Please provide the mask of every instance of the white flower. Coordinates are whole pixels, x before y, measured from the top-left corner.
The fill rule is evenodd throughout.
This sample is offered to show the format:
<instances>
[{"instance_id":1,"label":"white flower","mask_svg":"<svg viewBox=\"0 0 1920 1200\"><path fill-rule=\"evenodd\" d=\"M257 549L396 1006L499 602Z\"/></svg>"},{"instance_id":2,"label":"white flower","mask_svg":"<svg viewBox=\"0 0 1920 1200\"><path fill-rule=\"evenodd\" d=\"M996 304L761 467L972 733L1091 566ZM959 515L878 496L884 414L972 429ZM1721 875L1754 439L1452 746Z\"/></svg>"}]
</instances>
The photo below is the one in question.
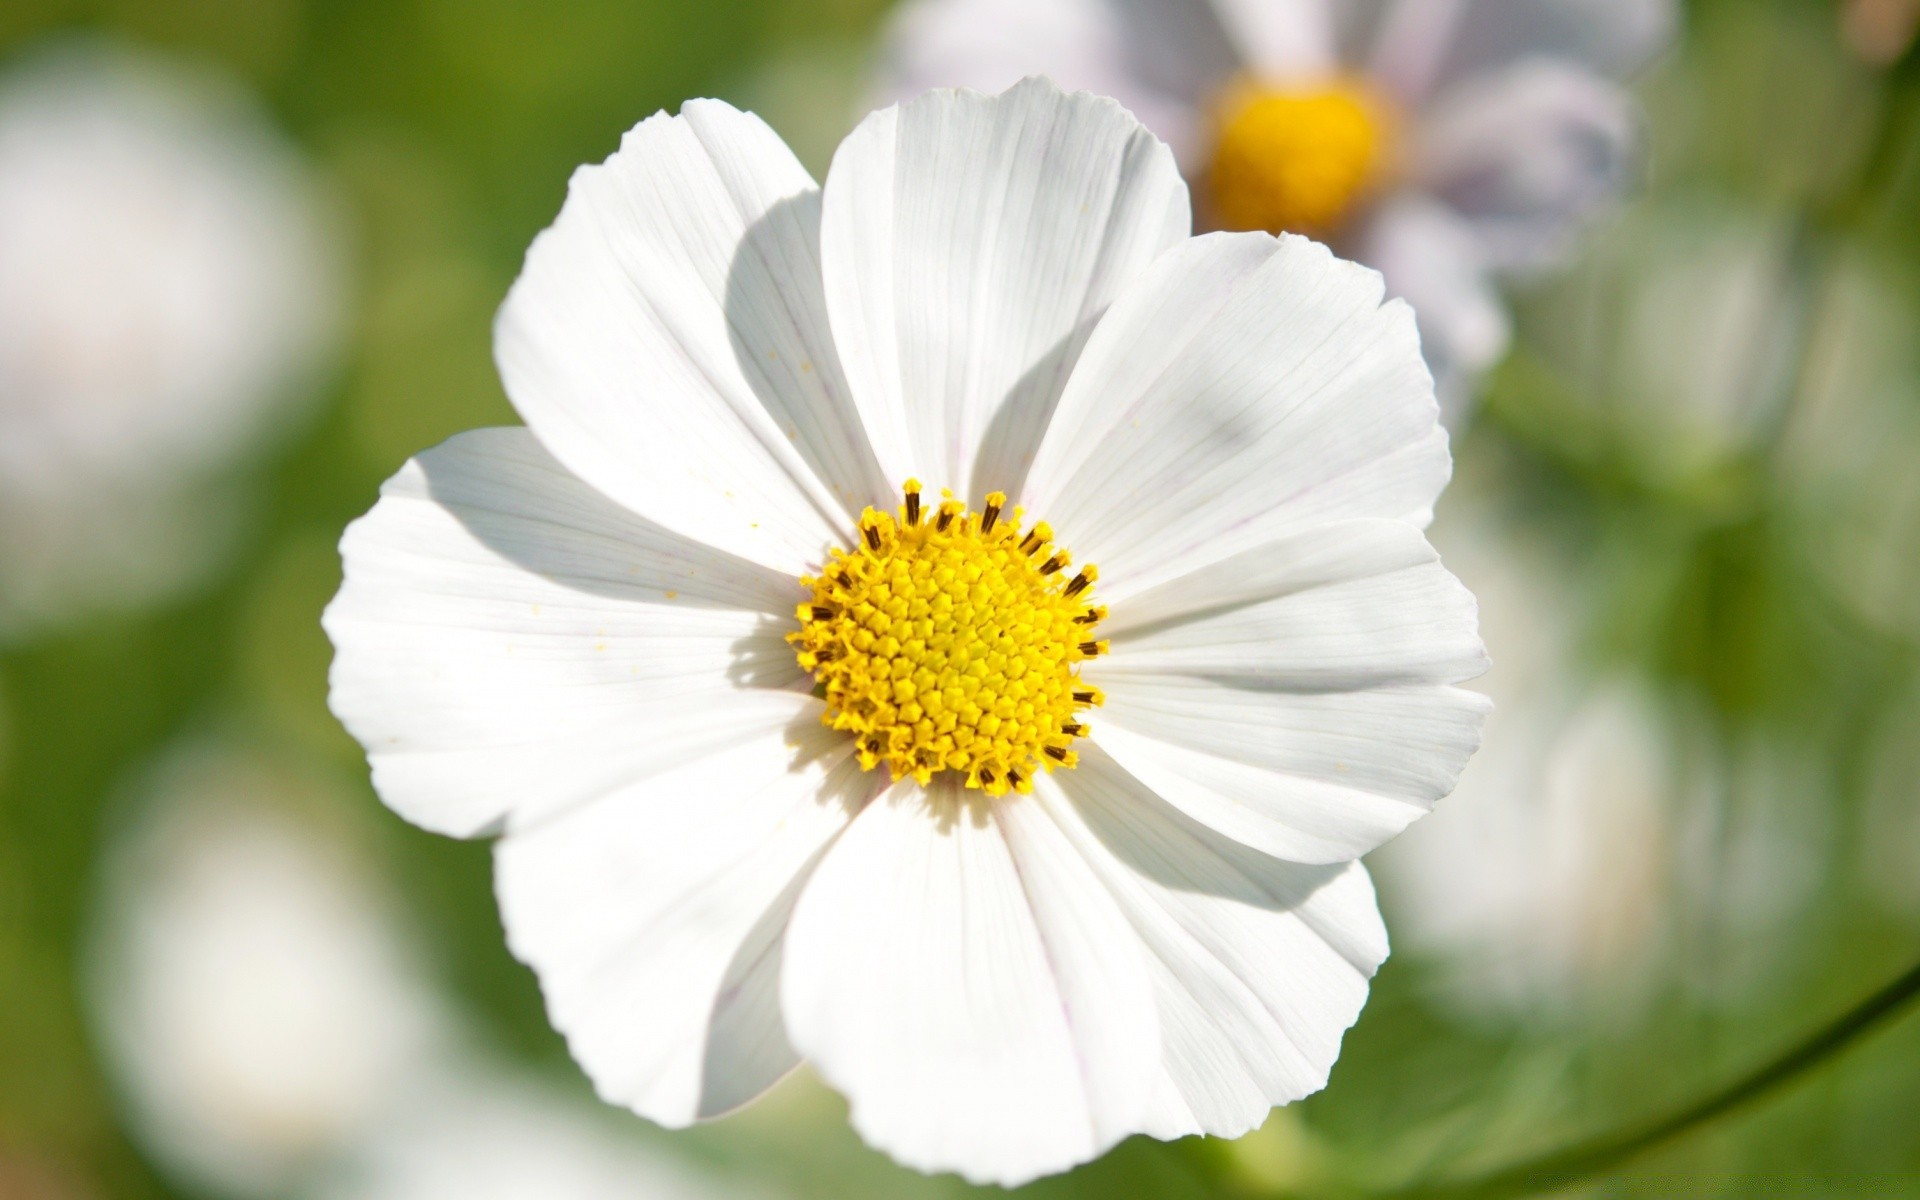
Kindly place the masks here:
<instances>
[{"instance_id":1,"label":"white flower","mask_svg":"<svg viewBox=\"0 0 1920 1200\"><path fill-rule=\"evenodd\" d=\"M1451 683L1482 668L1472 602L1421 536L1450 461L1408 308L1383 301L1379 277L1300 237L1189 234L1188 198L1169 151L1114 102L1031 80L997 97L944 91L872 115L843 145L821 190L761 121L710 100L641 123L605 165L580 170L557 222L537 240L498 321L498 363L527 428L464 434L408 464L342 542L347 582L328 611L334 709L368 749L380 795L409 820L457 836L499 832L498 889L511 946L539 973L552 1017L603 1096L671 1126L725 1111L758 1095L804 1056L845 1095L861 1134L905 1163L1009 1184L1086 1160L1132 1132L1238 1134L1322 1084L1387 945L1359 854L1395 834L1446 792L1476 741L1484 703Z\"/></svg>"},{"instance_id":2,"label":"white flower","mask_svg":"<svg viewBox=\"0 0 1920 1200\"><path fill-rule=\"evenodd\" d=\"M265 756L211 744L177 750L162 764L103 862L99 915L91 939L87 988L107 1058L141 1141L184 1182L223 1195L273 1196L376 1125L435 1050L446 1012L417 970L390 903L348 840L326 824L322 799L292 771Z\"/></svg>"},{"instance_id":3,"label":"white flower","mask_svg":"<svg viewBox=\"0 0 1920 1200\"><path fill-rule=\"evenodd\" d=\"M637 1138L635 1128L609 1125L610 1111L480 1060L449 1068L417 1091L309 1193L318 1200L535 1200L760 1200L780 1193L683 1165Z\"/></svg>"},{"instance_id":4,"label":"white flower","mask_svg":"<svg viewBox=\"0 0 1920 1200\"><path fill-rule=\"evenodd\" d=\"M1499 276L1555 263L1592 212L1616 196L1632 176L1636 127L1633 104L1616 81L1665 43L1675 18L1670 0L1010 0L910 0L895 20L881 83L890 100L936 86L1000 87L1034 72L1116 97L1173 146L1201 197L1201 217L1223 228L1291 229L1332 240L1338 249L1383 271L1389 291L1413 303L1444 407L1457 414L1479 373L1503 356L1511 330L1496 285Z\"/></svg>"},{"instance_id":5,"label":"white flower","mask_svg":"<svg viewBox=\"0 0 1920 1200\"><path fill-rule=\"evenodd\" d=\"M334 293L322 207L292 154L243 98L214 81L131 54L76 47L30 60L0 81L0 558L0 627L47 622L85 604L129 604L180 588L217 557L221 512L203 490L207 477L286 425L331 337Z\"/></svg>"},{"instance_id":6,"label":"white flower","mask_svg":"<svg viewBox=\"0 0 1920 1200\"><path fill-rule=\"evenodd\" d=\"M1498 651L1497 663L1475 685L1495 702L1481 747L1441 811L1369 859L1404 950L1435 960L1439 999L1468 1018L1555 1017L1649 994L1668 905L1679 775L1672 723L1649 689L1623 676L1596 680L1577 650L1592 588L1569 576L1571 568L1475 494L1471 478L1449 495L1446 558L1475 591L1483 633Z\"/></svg>"}]
</instances>

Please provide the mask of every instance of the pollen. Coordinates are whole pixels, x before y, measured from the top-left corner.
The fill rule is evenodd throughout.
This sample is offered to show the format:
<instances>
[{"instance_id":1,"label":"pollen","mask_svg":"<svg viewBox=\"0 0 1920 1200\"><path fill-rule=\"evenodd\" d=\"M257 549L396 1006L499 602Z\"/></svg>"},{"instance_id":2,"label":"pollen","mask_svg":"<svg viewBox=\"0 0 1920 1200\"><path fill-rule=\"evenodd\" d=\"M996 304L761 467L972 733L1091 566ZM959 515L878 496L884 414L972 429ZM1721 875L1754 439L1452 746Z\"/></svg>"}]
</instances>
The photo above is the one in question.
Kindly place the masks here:
<instances>
[{"instance_id":1,"label":"pollen","mask_svg":"<svg viewBox=\"0 0 1920 1200\"><path fill-rule=\"evenodd\" d=\"M1087 731L1080 711L1101 704L1101 692L1078 679L1078 665L1107 651L1095 630L1107 611L1090 600L1098 572L1092 565L1075 568L1044 522L1023 529L1023 510L1007 511L1005 494L993 492L977 514L947 493L931 510L923 505L920 481L908 480L903 503L893 514L864 510L852 549L835 549L820 576L801 578L811 597L796 609L801 628L786 635L826 704L825 723L854 736L860 766L871 771L884 763L894 779L930 783L937 772L952 771L989 796L1031 792L1036 773L1076 765L1073 742Z\"/></svg>"},{"instance_id":2,"label":"pollen","mask_svg":"<svg viewBox=\"0 0 1920 1200\"><path fill-rule=\"evenodd\" d=\"M1215 223L1227 229L1301 233L1324 238L1335 233L1380 181L1387 156L1389 113L1370 91L1356 83L1337 81L1314 89L1275 89L1240 83L1227 91L1217 109L1216 139L1207 181L1207 197Z\"/></svg>"}]
</instances>

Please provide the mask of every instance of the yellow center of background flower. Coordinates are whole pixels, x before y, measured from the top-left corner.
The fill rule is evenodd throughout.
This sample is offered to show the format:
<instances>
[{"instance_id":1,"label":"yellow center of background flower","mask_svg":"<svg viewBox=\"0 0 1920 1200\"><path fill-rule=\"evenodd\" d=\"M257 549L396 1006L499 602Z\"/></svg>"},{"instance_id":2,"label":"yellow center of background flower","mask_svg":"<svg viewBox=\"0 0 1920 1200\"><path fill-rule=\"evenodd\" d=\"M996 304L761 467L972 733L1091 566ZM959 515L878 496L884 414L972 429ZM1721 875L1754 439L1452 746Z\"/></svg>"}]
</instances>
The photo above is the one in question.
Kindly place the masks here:
<instances>
[{"instance_id":1,"label":"yellow center of background flower","mask_svg":"<svg viewBox=\"0 0 1920 1200\"><path fill-rule=\"evenodd\" d=\"M1100 691L1079 681L1075 665L1107 649L1093 634L1106 609L1089 605L1093 566L1068 574L1069 555L1053 546L1044 522L1022 534L1020 509L1004 514L1005 494L991 493L982 512L971 513L948 493L934 512L923 512L919 482L907 481L905 503L892 517L868 507L859 521L860 542L850 551L836 549L821 575L800 580L813 596L796 610L802 628L786 636L827 704L825 723L855 735L862 768L887 764L895 781L910 776L925 785L942 769L965 774L965 785L993 796L1030 791L1036 770L1076 764L1072 741L1085 731L1076 713L1101 701Z\"/></svg>"},{"instance_id":2,"label":"yellow center of background flower","mask_svg":"<svg viewBox=\"0 0 1920 1200\"><path fill-rule=\"evenodd\" d=\"M1215 147L1207 182L1213 220L1224 229L1287 231L1325 238L1336 230L1378 181L1384 165L1389 132L1388 113L1371 92L1357 84L1340 82L1312 90L1285 90L1242 85L1229 90L1219 106Z\"/></svg>"}]
</instances>

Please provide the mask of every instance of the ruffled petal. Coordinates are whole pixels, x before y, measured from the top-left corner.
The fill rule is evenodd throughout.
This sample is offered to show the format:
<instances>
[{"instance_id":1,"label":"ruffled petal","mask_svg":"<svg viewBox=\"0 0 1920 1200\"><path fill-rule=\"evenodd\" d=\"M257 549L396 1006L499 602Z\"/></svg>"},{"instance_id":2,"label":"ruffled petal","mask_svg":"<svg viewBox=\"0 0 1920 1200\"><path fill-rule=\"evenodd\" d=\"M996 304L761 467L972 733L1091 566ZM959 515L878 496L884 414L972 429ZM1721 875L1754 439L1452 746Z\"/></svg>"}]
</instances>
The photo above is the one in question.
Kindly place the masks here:
<instances>
[{"instance_id":1,"label":"ruffled petal","mask_svg":"<svg viewBox=\"0 0 1920 1200\"><path fill-rule=\"evenodd\" d=\"M1247 849L1180 814L1092 747L1077 769L1042 778L1034 796L1107 887L1147 948L1162 1033L1159 1084L1144 1132L1164 1138L1200 1133L1234 1138L1261 1124L1271 1107L1296 1100L1324 1086L1343 1037L1364 1004L1371 976L1387 955L1387 939L1367 873L1358 862L1316 867L1283 862Z\"/></svg>"},{"instance_id":2,"label":"ruffled petal","mask_svg":"<svg viewBox=\"0 0 1920 1200\"><path fill-rule=\"evenodd\" d=\"M1138 596L1116 609L1108 632L1113 651L1082 672L1106 693L1106 705L1091 716L1092 739L1144 785L1192 818L1263 852L1295 862L1335 863L1366 853L1398 833L1450 791L1476 746L1487 707L1484 696L1449 686L1486 668L1473 598L1444 568L1418 531L1395 521L1341 522L1276 542Z\"/></svg>"},{"instance_id":3,"label":"ruffled petal","mask_svg":"<svg viewBox=\"0 0 1920 1200\"><path fill-rule=\"evenodd\" d=\"M817 708L788 727L761 731L674 768L614 789L591 804L510 834L498 846L496 884L510 947L537 972L552 1021L604 1099L676 1128L739 1106L771 1086L798 1061L782 1029L777 999L784 935L795 898L822 852L878 787L851 756L852 741L819 723Z\"/></svg>"},{"instance_id":4,"label":"ruffled petal","mask_svg":"<svg viewBox=\"0 0 1920 1200\"><path fill-rule=\"evenodd\" d=\"M716 101L691 101L676 118L660 114L633 128L607 163L576 172L562 213L534 244L496 323L496 358L513 405L557 459L610 497L666 528L787 573L800 574L848 531L863 506L888 494L848 397L828 330L818 261L819 191L806 171L763 121Z\"/></svg>"},{"instance_id":5,"label":"ruffled petal","mask_svg":"<svg viewBox=\"0 0 1920 1200\"><path fill-rule=\"evenodd\" d=\"M987 802L938 780L930 793L904 784L866 808L829 852L802 893L788 933L781 1003L792 1042L851 1103L851 1121L867 1140L908 1166L1009 1186L1086 1161L1142 1126L1161 1045L1141 943L1081 856L1025 796Z\"/></svg>"},{"instance_id":6,"label":"ruffled petal","mask_svg":"<svg viewBox=\"0 0 1920 1200\"><path fill-rule=\"evenodd\" d=\"M382 488L382 499L342 539L345 581L323 620L337 652L330 679L332 709L367 749L377 791L399 814L431 830L461 836L525 823L757 733L781 729L819 710L780 632L802 594L795 580L674 535L633 515L569 473L524 429L465 433L411 461Z\"/></svg>"},{"instance_id":7,"label":"ruffled petal","mask_svg":"<svg viewBox=\"0 0 1920 1200\"><path fill-rule=\"evenodd\" d=\"M1197 237L1166 255L1117 300L1092 337L1040 448L1024 498L1034 516L1045 518L1080 561L1099 565L1102 597L1117 607L1125 597L1298 530L1344 517L1390 517L1425 525L1451 462L1408 306L1382 302L1381 277L1304 238L1253 233Z\"/></svg>"},{"instance_id":8,"label":"ruffled petal","mask_svg":"<svg viewBox=\"0 0 1920 1200\"><path fill-rule=\"evenodd\" d=\"M990 490L1015 491L1087 337L1107 306L1160 252L1185 238L1191 226L1187 192L1167 148L1113 101L1031 79L997 96L942 90L872 115L841 145L826 183L822 251L829 310L849 383L881 462L894 486L912 476L978 504Z\"/></svg>"}]
</instances>

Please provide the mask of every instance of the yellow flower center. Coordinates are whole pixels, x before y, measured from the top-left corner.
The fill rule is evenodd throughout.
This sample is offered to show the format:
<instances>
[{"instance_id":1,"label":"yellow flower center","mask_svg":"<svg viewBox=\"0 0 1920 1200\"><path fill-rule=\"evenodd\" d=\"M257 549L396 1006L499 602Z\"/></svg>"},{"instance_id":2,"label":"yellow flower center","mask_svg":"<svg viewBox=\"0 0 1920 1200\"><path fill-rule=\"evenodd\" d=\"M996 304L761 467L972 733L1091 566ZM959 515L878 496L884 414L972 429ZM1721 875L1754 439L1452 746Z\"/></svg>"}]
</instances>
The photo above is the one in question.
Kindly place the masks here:
<instances>
[{"instance_id":1,"label":"yellow flower center","mask_svg":"<svg viewBox=\"0 0 1920 1200\"><path fill-rule=\"evenodd\" d=\"M1108 649L1093 631L1107 611L1088 602L1097 571L1090 565L1068 574L1069 554L1053 546L1051 529L1044 522L1020 532L1021 509L1005 515L1006 495L992 492L982 513L971 513L948 493L934 512L923 512L919 481L906 482L904 504L892 516L867 508L859 521L860 542L851 550L835 550L821 575L800 580L813 596L796 610L802 628L786 636L826 702L825 723L854 735L863 769L886 763L896 781L910 776L924 785L942 769L964 774L966 786L993 796L1030 791L1036 770L1076 765L1073 740L1085 731L1077 712L1102 702L1101 692L1077 679L1077 664Z\"/></svg>"},{"instance_id":2,"label":"yellow flower center","mask_svg":"<svg viewBox=\"0 0 1920 1200\"><path fill-rule=\"evenodd\" d=\"M1386 154L1389 128L1387 111L1370 91L1355 83L1339 82L1315 89L1272 89L1243 84L1230 89L1219 106L1215 147L1206 185L1215 223L1226 229L1288 231L1324 237L1336 231L1380 178Z\"/></svg>"}]
</instances>

